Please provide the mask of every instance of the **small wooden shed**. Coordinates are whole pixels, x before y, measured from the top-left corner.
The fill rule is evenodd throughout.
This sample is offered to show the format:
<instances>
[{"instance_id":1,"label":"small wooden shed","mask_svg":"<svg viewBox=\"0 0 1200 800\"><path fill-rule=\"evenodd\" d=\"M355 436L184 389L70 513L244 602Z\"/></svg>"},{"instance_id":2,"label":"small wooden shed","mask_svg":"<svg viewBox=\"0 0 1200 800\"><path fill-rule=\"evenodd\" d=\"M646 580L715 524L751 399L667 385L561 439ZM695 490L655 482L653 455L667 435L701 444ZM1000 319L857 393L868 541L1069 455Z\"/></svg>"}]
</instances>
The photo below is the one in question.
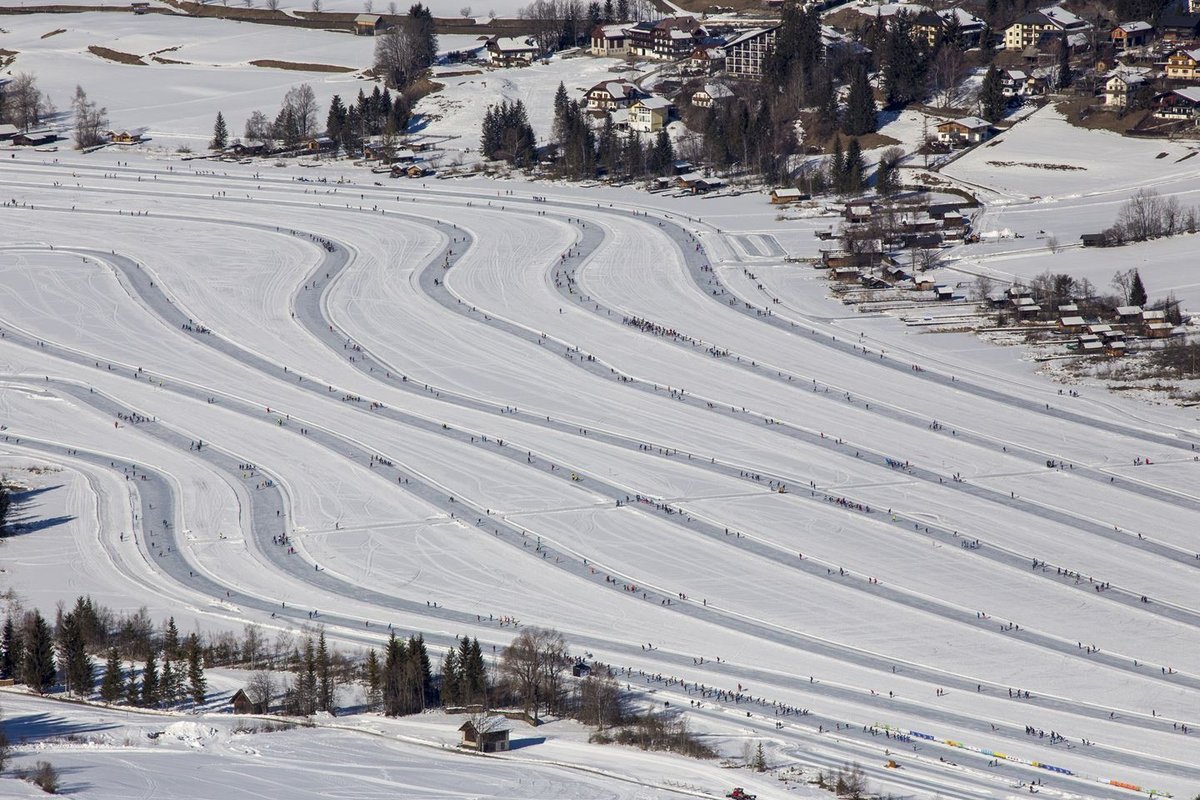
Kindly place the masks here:
<instances>
[{"instance_id":1,"label":"small wooden shed","mask_svg":"<svg viewBox=\"0 0 1200 800\"><path fill-rule=\"evenodd\" d=\"M485 753L509 751L511 724L504 716L490 716L479 719L469 719L458 729L462 736L460 747L471 749Z\"/></svg>"},{"instance_id":2,"label":"small wooden shed","mask_svg":"<svg viewBox=\"0 0 1200 800\"><path fill-rule=\"evenodd\" d=\"M238 689L232 697L230 702L233 707L233 714L262 714L266 712L262 704L253 702L243 689Z\"/></svg>"}]
</instances>

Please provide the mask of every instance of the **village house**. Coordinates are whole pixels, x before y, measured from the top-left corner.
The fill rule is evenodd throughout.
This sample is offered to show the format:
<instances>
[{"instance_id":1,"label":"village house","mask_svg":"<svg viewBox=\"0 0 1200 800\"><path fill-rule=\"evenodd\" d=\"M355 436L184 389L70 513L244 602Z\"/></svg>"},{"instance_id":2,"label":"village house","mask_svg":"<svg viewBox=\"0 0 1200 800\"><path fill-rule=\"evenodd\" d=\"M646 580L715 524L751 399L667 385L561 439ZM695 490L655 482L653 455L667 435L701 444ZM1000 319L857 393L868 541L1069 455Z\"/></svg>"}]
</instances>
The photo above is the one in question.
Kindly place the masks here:
<instances>
[{"instance_id":1,"label":"village house","mask_svg":"<svg viewBox=\"0 0 1200 800\"><path fill-rule=\"evenodd\" d=\"M1187 42L1196 39L1200 34L1200 15L1194 12L1186 14L1165 12L1159 17L1157 29L1163 40L1175 42Z\"/></svg>"},{"instance_id":2,"label":"village house","mask_svg":"<svg viewBox=\"0 0 1200 800\"><path fill-rule=\"evenodd\" d=\"M777 37L779 26L754 29L744 32L731 40L724 46L725 58L725 69L728 75L736 79L760 79L763 74L763 64L769 53L773 51Z\"/></svg>"},{"instance_id":3,"label":"village house","mask_svg":"<svg viewBox=\"0 0 1200 800\"><path fill-rule=\"evenodd\" d=\"M1152 112L1155 117L1160 119L1181 120L1195 120L1200 109L1200 87L1190 86L1164 92L1155 95L1152 102Z\"/></svg>"},{"instance_id":4,"label":"village house","mask_svg":"<svg viewBox=\"0 0 1200 800\"><path fill-rule=\"evenodd\" d=\"M308 139L303 146L306 151L310 153L326 153L335 152L338 146L336 141L327 136L319 136Z\"/></svg>"},{"instance_id":5,"label":"village house","mask_svg":"<svg viewBox=\"0 0 1200 800\"><path fill-rule=\"evenodd\" d=\"M0 126L0 141L5 141L10 140L18 134L20 129L15 125L7 123L2 123Z\"/></svg>"},{"instance_id":6,"label":"village house","mask_svg":"<svg viewBox=\"0 0 1200 800\"><path fill-rule=\"evenodd\" d=\"M627 108L644 95L636 85L629 81L622 79L621 80L605 81L597 84L587 91L585 98L585 107L590 110L610 111L622 108Z\"/></svg>"},{"instance_id":7,"label":"village house","mask_svg":"<svg viewBox=\"0 0 1200 800\"><path fill-rule=\"evenodd\" d=\"M1104 105L1112 108L1123 109L1128 107L1130 96L1138 89L1147 83L1145 75L1129 72L1121 71L1113 74L1108 78L1104 86L1103 99Z\"/></svg>"},{"instance_id":8,"label":"village house","mask_svg":"<svg viewBox=\"0 0 1200 800\"><path fill-rule=\"evenodd\" d=\"M1119 306L1115 308L1115 313L1121 323L1129 325L1135 325L1140 324L1142 317L1142 307L1135 305L1128 305L1126 306Z\"/></svg>"},{"instance_id":9,"label":"village house","mask_svg":"<svg viewBox=\"0 0 1200 800\"><path fill-rule=\"evenodd\" d=\"M628 47L631 54L642 57L677 60L686 57L707 35L697 19L691 16L680 16L661 19L655 22L649 21L640 22L628 28Z\"/></svg>"},{"instance_id":10,"label":"village house","mask_svg":"<svg viewBox=\"0 0 1200 800\"><path fill-rule=\"evenodd\" d=\"M1189 50L1179 49L1171 53L1165 65L1165 74L1167 79L1184 81L1197 79L1198 74L1198 67L1200 67L1200 49Z\"/></svg>"},{"instance_id":11,"label":"village house","mask_svg":"<svg viewBox=\"0 0 1200 800\"><path fill-rule=\"evenodd\" d=\"M937 12L925 9L914 17L912 30L914 38L925 40L930 47L935 46L944 33L953 30L957 30L957 36L964 46L971 47L977 45L986 25L984 21L962 8L952 8Z\"/></svg>"},{"instance_id":12,"label":"village house","mask_svg":"<svg viewBox=\"0 0 1200 800\"><path fill-rule=\"evenodd\" d=\"M683 64L683 73L691 75L712 75L724 69L725 61L725 51L720 47L705 45L696 45Z\"/></svg>"},{"instance_id":13,"label":"village house","mask_svg":"<svg viewBox=\"0 0 1200 800\"><path fill-rule=\"evenodd\" d=\"M1029 47L1037 47L1045 34L1068 36L1089 30L1091 26L1077 16L1058 6L1052 6L1025 14L1005 29L1005 50L1019 51Z\"/></svg>"},{"instance_id":14,"label":"village house","mask_svg":"<svg viewBox=\"0 0 1200 800\"><path fill-rule=\"evenodd\" d=\"M460 726L459 731L461 735L460 747L475 750L482 753L503 752L509 750L510 744L511 723L504 716L489 716L478 720L469 719Z\"/></svg>"},{"instance_id":15,"label":"village house","mask_svg":"<svg viewBox=\"0 0 1200 800\"><path fill-rule=\"evenodd\" d=\"M530 65L538 56L540 49L531 38L511 37L501 37L497 36L488 40L485 45L488 61L495 66L508 67L518 67Z\"/></svg>"},{"instance_id":16,"label":"village house","mask_svg":"<svg viewBox=\"0 0 1200 800\"><path fill-rule=\"evenodd\" d=\"M941 123L937 127L939 141L945 142L953 145L974 144L984 141L990 136L992 126L986 121L976 117L966 117Z\"/></svg>"},{"instance_id":17,"label":"village house","mask_svg":"<svg viewBox=\"0 0 1200 800\"><path fill-rule=\"evenodd\" d=\"M628 36L625 25L596 25L590 33L590 51L592 55L609 57L624 56L628 51Z\"/></svg>"},{"instance_id":18,"label":"village house","mask_svg":"<svg viewBox=\"0 0 1200 800\"><path fill-rule=\"evenodd\" d=\"M772 190L770 194L770 202L775 205L787 205L805 200L810 197L803 193L797 188L777 188Z\"/></svg>"},{"instance_id":19,"label":"village house","mask_svg":"<svg viewBox=\"0 0 1200 800\"><path fill-rule=\"evenodd\" d=\"M666 125L672 107L670 102L662 98L654 97L639 99L629 107L629 116L628 123L631 130L647 133L655 133Z\"/></svg>"},{"instance_id":20,"label":"village house","mask_svg":"<svg viewBox=\"0 0 1200 800\"><path fill-rule=\"evenodd\" d=\"M374 35L383 29L383 19L381 15L365 13L356 15L354 22L354 31L356 35Z\"/></svg>"},{"instance_id":21,"label":"village house","mask_svg":"<svg viewBox=\"0 0 1200 800\"><path fill-rule=\"evenodd\" d=\"M1084 330L1087 324L1083 317L1079 316L1066 316L1060 318L1058 325L1059 330L1070 333L1078 333Z\"/></svg>"},{"instance_id":22,"label":"village house","mask_svg":"<svg viewBox=\"0 0 1200 800\"><path fill-rule=\"evenodd\" d=\"M710 108L719 102L732 98L734 94L731 89L723 84L713 83L708 83L698 90L692 95L691 101L692 105L702 108Z\"/></svg>"},{"instance_id":23,"label":"village house","mask_svg":"<svg viewBox=\"0 0 1200 800\"><path fill-rule=\"evenodd\" d=\"M1005 97L1015 97L1021 95L1025 90L1027 80L1030 76L1022 70L1014 69L1006 69L1001 72L1001 84L1002 92Z\"/></svg>"},{"instance_id":24,"label":"village house","mask_svg":"<svg viewBox=\"0 0 1200 800\"><path fill-rule=\"evenodd\" d=\"M1114 27L1110 32L1109 38L1115 50L1119 51L1143 46L1149 43L1153 34L1153 28L1148 22L1136 21L1122 23Z\"/></svg>"},{"instance_id":25,"label":"village house","mask_svg":"<svg viewBox=\"0 0 1200 800\"><path fill-rule=\"evenodd\" d=\"M106 132L106 136L109 142L113 144L136 144L141 142L149 128L144 127L139 128L116 130L110 130Z\"/></svg>"},{"instance_id":26,"label":"village house","mask_svg":"<svg viewBox=\"0 0 1200 800\"><path fill-rule=\"evenodd\" d=\"M141 15L149 13L150 9L150 3L146 0L135 0L131 4L131 12L137 15Z\"/></svg>"}]
</instances>

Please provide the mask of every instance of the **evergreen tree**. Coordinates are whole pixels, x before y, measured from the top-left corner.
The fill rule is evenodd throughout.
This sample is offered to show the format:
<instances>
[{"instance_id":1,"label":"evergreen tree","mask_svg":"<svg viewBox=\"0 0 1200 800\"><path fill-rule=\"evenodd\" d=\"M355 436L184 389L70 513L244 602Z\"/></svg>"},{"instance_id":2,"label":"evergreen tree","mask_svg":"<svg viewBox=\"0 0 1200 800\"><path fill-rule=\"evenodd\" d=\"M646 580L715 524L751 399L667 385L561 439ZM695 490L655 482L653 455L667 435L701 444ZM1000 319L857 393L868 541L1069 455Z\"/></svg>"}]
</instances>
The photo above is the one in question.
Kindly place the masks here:
<instances>
[{"instance_id":1,"label":"evergreen tree","mask_svg":"<svg viewBox=\"0 0 1200 800\"><path fill-rule=\"evenodd\" d=\"M114 703L120 698L123 684L123 676L120 662L119 653L116 647L112 647L109 651L100 688L100 695L102 700L107 703Z\"/></svg>"},{"instance_id":2,"label":"evergreen tree","mask_svg":"<svg viewBox=\"0 0 1200 800\"><path fill-rule=\"evenodd\" d=\"M776 35L776 45L763 61L763 80L769 88L780 89L789 84L793 78L800 78L803 88L808 89L808 81L814 69L823 57L819 12L814 5L805 7L795 0L786 0L781 11L781 23Z\"/></svg>"},{"instance_id":3,"label":"evergreen tree","mask_svg":"<svg viewBox=\"0 0 1200 800\"><path fill-rule=\"evenodd\" d=\"M342 130L346 122L347 111L339 95L335 94L331 100L326 123L326 135L335 141L340 143L342 139Z\"/></svg>"},{"instance_id":4,"label":"evergreen tree","mask_svg":"<svg viewBox=\"0 0 1200 800\"><path fill-rule=\"evenodd\" d=\"M1147 304L1148 296L1139 272L1135 268L1130 284L1128 303L1131 305L1143 307Z\"/></svg>"},{"instance_id":5,"label":"evergreen tree","mask_svg":"<svg viewBox=\"0 0 1200 800\"><path fill-rule=\"evenodd\" d=\"M56 673L56 668L53 651L53 638L47 622L38 611L34 609L26 637L22 674L24 683L31 689L40 694L46 694L54 684Z\"/></svg>"},{"instance_id":6,"label":"evergreen tree","mask_svg":"<svg viewBox=\"0 0 1200 800\"><path fill-rule=\"evenodd\" d=\"M23 660L23 645L19 630L9 615L5 620L3 632L0 636L0 678L18 678Z\"/></svg>"},{"instance_id":7,"label":"evergreen tree","mask_svg":"<svg viewBox=\"0 0 1200 800\"><path fill-rule=\"evenodd\" d=\"M406 655L404 643L396 637L394 633L389 638L385 653L382 694L384 713L388 716L397 716L403 713L402 692L402 674Z\"/></svg>"},{"instance_id":8,"label":"evergreen tree","mask_svg":"<svg viewBox=\"0 0 1200 800\"><path fill-rule=\"evenodd\" d=\"M1072 79L1072 74L1070 62L1071 52L1071 48L1064 37L1059 41L1058 80L1058 87L1059 91L1067 89L1071 85Z\"/></svg>"},{"instance_id":9,"label":"evergreen tree","mask_svg":"<svg viewBox=\"0 0 1200 800\"><path fill-rule=\"evenodd\" d=\"M1001 119L1005 112L1007 101L1003 94L1001 71L994 66L990 66L983 80L980 92L980 99L981 115L988 121L994 123Z\"/></svg>"},{"instance_id":10,"label":"evergreen tree","mask_svg":"<svg viewBox=\"0 0 1200 800\"><path fill-rule=\"evenodd\" d=\"M603 13L604 21L610 23L614 21L614 15L615 11L614 9L613 0L604 0Z\"/></svg>"},{"instance_id":11,"label":"evergreen tree","mask_svg":"<svg viewBox=\"0 0 1200 800\"><path fill-rule=\"evenodd\" d=\"M618 22L625 22L630 21L629 4L629 0L617 0L616 18Z\"/></svg>"},{"instance_id":12,"label":"evergreen tree","mask_svg":"<svg viewBox=\"0 0 1200 800\"><path fill-rule=\"evenodd\" d=\"M317 708L322 711L332 713L334 709L334 702L335 686L330 654L327 645L325 633L323 628L319 633L316 655L317 699Z\"/></svg>"},{"instance_id":13,"label":"evergreen tree","mask_svg":"<svg viewBox=\"0 0 1200 800\"><path fill-rule=\"evenodd\" d=\"M316 651L312 637L308 636L305 640L300 667L296 677L295 690L298 713L305 716L312 715L318 708L318 692Z\"/></svg>"},{"instance_id":14,"label":"evergreen tree","mask_svg":"<svg viewBox=\"0 0 1200 800\"><path fill-rule=\"evenodd\" d=\"M860 136L877 130L876 117L876 105L865 67L860 64L855 69L850 82L845 118L842 127L843 132L851 136Z\"/></svg>"},{"instance_id":15,"label":"evergreen tree","mask_svg":"<svg viewBox=\"0 0 1200 800\"><path fill-rule=\"evenodd\" d=\"M177 660L180 655L180 643L178 630L173 616L168 619L164 627L163 636L163 651L165 660Z\"/></svg>"},{"instance_id":16,"label":"evergreen tree","mask_svg":"<svg viewBox=\"0 0 1200 800\"><path fill-rule=\"evenodd\" d=\"M228 129L222 113L218 112L214 125L213 138L210 144L210 149L217 150L222 150L228 145Z\"/></svg>"},{"instance_id":17,"label":"evergreen tree","mask_svg":"<svg viewBox=\"0 0 1200 800\"><path fill-rule=\"evenodd\" d=\"M760 742L757 746L755 755L752 762L753 769L757 772L765 772L767 767L762 743Z\"/></svg>"},{"instance_id":18,"label":"evergreen tree","mask_svg":"<svg viewBox=\"0 0 1200 800\"><path fill-rule=\"evenodd\" d=\"M62 666L64 677L64 687L66 691L85 696L90 695L94 685L91 662L86 652L86 645L78 616L73 611L63 615L59 629L58 646L58 661Z\"/></svg>"},{"instance_id":19,"label":"evergreen tree","mask_svg":"<svg viewBox=\"0 0 1200 800\"><path fill-rule=\"evenodd\" d=\"M478 639L474 638L471 643L467 660L463 669L467 690L474 699L474 702L486 702L488 694L488 682L481 649Z\"/></svg>"},{"instance_id":20,"label":"evergreen tree","mask_svg":"<svg viewBox=\"0 0 1200 800\"><path fill-rule=\"evenodd\" d=\"M379 708L382 698L382 673L376 650L372 648L368 653L365 666L367 693L366 702L368 710L375 711Z\"/></svg>"},{"instance_id":21,"label":"evergreen tree","mask_svg":"<svg viewBox=\"0 0 1200 800\"><path fill-rule=\"evenodd\" d=\"M141 705L148 707L156 707L160 700L160 688L156 654L152 652L146 660L143 672L141 691Z\"/></svg>"},{"instance_id":22,"label":"evergreen tree","mask_svg":"<svg viewBox=\"0 0 1200 800\"><path fill-rule=\"evenodd\" d=\"M887 108L902 107L917 98L923 86L926 63L926 57L918 41L927 41L914 35L912 17L907 14L897 14L892 16L888 25L880 60L881 82Z\"/></svg>"},{"instance_id":23,"label":"evergreen tree","mask_svg":"<svg viewBox=\"0 0 1200 800\"><path fill-rule=\"evenodd\" d=\"M206 693L206 679L202 668L199 642L196 633L191 633L188 637L185 650L188 663L188 675L189 693L194 704L199 705L205 701Z\"/></svg>"},{"instance_id":24,"label":"evergreen tree","mask_svg":"<svg viewBox=\"0 0 1200 800\"><path fill-rule=\"evenodd\" d=\"M178 687L177 672L171 660L164 658L159 685L160 701L168 707L173 706L178 700Z\"/></svg>"},{"instance_id":25,"label":"evergreen tree","mask_svg":"<svg viewBox=\"0 0 1200 800\"><path fill-rule=\"evenodd\" d=\"M889 147L881 154L876 174L876 190L880 196L889 196L896 193L899 189L899 180L898 169L903 156L903 150L897 147Z\"/></svg>"},{"instance_id":26,"label":"evergreen tree","mask_svg":"<svg viewBox=\"0 0 1200 800\"><path fill-rule=\"evenodd\" d=\"M860 144L858 138L851 138L846 150L843 172L844 180L844 191L849 194L855 194L862 191L864 183L865 164L861 152Z\"/></svg>"},{"instance_id":27,"label":"evergreen tree","mask_svg":"<svg viewBox=\"0 0 1200 800\"><path fill-rule=\"evenodd\" d=\"M829 181L836 192L841 193L845 191L845 161L843 148L840 135L834 138L834 144L830 162L829 173L830 176Z\"/></svg>"},{"instance_id":28,"label":"evergreen tree","mask_svg":"<svg viewBox=\"0 0 1200 800\"><path fill-rule=\"evenodd\" d=\"M666 174L671 168L674 162L674 153L673 146L666 128L658 130L654 145L650 151L648 168L651 173L658 175Z\"/></svg>"},{"instance_id":29,"label":"evergreen tree","mask_svg":"<svg viewBox=\"0 0 1200 800\"><path fill-rule=\"evenodd\" d=\"M432 705L436 705L437 699L433 679L431 664L422 634L418 635L409 641L409 652L416 672L414 690L418 700L418 706L415 710L420 711Z\"/></svg>"},{"instance_id":30,"label":"evergreen tree","mask_svg":"<svg viewBox=\"0 0 1200 800\"><path fill-rule=\"evenodd\" d=\"M141 700L141 693L136 671L132 661L128 666L126 683L124 689L124 700L127 705L139 705Z\"/></svg>"},{"instance_id":31,"label":"evergreen tree","mask_svg":"<svg viewBox=\"0 0 1200 800\"><path fill-rule=\"evenodd\" d=\"M462 704L460 688L462 684L460 670L459 651L454 648L449 648L442 662L441 677L441 698L443 705L454 706Z\"/></svg>"}]
</instances>

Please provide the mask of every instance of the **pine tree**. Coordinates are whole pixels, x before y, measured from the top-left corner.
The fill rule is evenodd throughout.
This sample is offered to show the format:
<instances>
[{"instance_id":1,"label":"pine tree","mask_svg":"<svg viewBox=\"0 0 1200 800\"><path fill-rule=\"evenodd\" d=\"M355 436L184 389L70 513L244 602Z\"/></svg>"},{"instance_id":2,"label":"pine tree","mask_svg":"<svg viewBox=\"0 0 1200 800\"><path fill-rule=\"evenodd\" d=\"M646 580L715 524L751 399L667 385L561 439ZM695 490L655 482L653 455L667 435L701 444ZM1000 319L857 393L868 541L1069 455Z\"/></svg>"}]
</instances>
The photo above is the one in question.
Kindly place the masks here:
<instances>
[{"instance_id":1,"label":"pine tree","mask_svg":"<svg viewBox=\"0 0 1200 800\"><path fill-rule=\"evenodd\" d=\"M367 690L366 704L369 710L374 711L378 710L382 699L382 677L380 663L375 649L371 649L368 653L365 666Z\"/></svg>"},{"instance_id":2,"label":"pine tree","mask_svg":"<svg viewBox=\"0 0 1200 800\"><path fill-rule=\"evenodd\" d=\"M189 693L194 704L199 705L205 701L206 691L206 679L202 668L199 642L196 633L191 633L187 640L186 651L188 663L188 673Z\"/></svg>"},{"instance_id":3,"label":"pine tree","mask_svg":"<svg viewBox=\"0 0 1200 800\"><path fill-rule=\"evenodd\" d=\"M126 683L124 689L124 699L126 704L131 705L140 705L141 693L136 671L134 666L131 662L128 667Z\"/></svg>"},{"instance_id":4,"label":"pine tree","mask_svg":"<svg viewBox=\"0 0 1200 800\"><path fill-rule=\"evenodd\" d=\"M675 160L673 146L669 135L665 127L658 132L653 152L653 158L656 163L656 168L654 171L660 175L665 174L670 170Z\"/></svg>"},{"instance_id":5,"label":"pine tree","mask_svg":"<svg viewBox=\"0 0 1200 800\"><path fill-rule=\"evenodd\" d=\"M59 644L58 661L62 666L64 674L64 687L66 691L85 696L89 695L94 687L94 681L91 662L86 652L86 646L79 618L74 611L63 615L59 631Z\"/></svg>"},{"instance_id":6,"label":"pine tree","mask_svg":"<svg viewBox=\"0 0 1200 800\"><path fill-rule=\"evenodd\" d=\"M210 144L210 149L217 150L222 150L228 145L228 131L226 123L222 113L218 112L214 125L213 138Z\"/></svg>"},{"instance_id":7,"label":"pine tree","mask_svg":"<svg viewBox=\"0 0 1200 800\"><path fill-rule=\"evenodd\" d=\"M160 699L160 689L156 654L151 652L145 663L142 679L141 696L141 705L148 707L156 707Z\"/></svg>"},{"instance_id":8,"label":"pine tree","mask_svg":"<svg viewBox=\"0 0 1200 800\"><path fill-rule=\"evenodd\" d=\"M318 695L316 655L315 646L312 637L308 636L305 640L300 666L295 683L295 690L300 715L312 715L318 709Z\"/></svg>"},{"instance_id":9,"label":"pine tree","mask_svg":"<svg viewBox=\"0 0 1200 800\"><path fill-rule=\"evenodd\" d=\"M629 7L629 0L617 0L616 18L618 22L625 22L630 20Z\"/></svg>"},{"instance_id":10,"label":"pine tree","mask_svg":"<svg viewBox=\"0 0 1200 800\"><path fill-rule=\"evenodd\" d=\"M114 703L120 698L123 684L123 676L120 662L119 653L116 647L112 647L109 651L100 688L100 697L107 703Z\"/></svg>"},{"instance_id":11,"label":"pine tree","mask_svg":"<svg viewBox=\"0 0 1200 800\"><path fill-rule=\"evenodd\" d=\"M415 672L415 680L414 693L417 700L417 706L416 711L420 711L431 705L436 704L436 697L434 688L431 664L422 633L410 639L409 646L410 659L412 659Z\"/></svg>"},{"instance_id":12,"label":"pine tree","mask_svg":"<svg viewBox=\"0 0 1200 800\"><path fill-rule=\"evenodd\" d=\"M168 707L172 706L176 703L178 699L176 671L171 661L164 657L160 682L159 694L161 702Z\"/></svg>"},{"instance_id":13,"label":"pine tree","mask_svg":"<svg viewBox=\"0 0 1200 800\"><path fill-rule=\"evenodd\" d=\"M483 661L482 652L478 639L474 638L471 643L468 658L463 669L467 689L476 702L487 702L488 684L485 665Z\"/></svg>"},{"instance_id":14,"label":"pine tree","mask_svg":"<svg viewBox=\"0 0 1200 800\"><path fill-rule=\"evenodd\" d=\"M767 767L762 743L760 742L757 746L755 755L752 764L753 769L757 772L765 772Z\"/></svg>"},{"instance_id":15,"label":"pine tree","mask_svg":"<svg viewBox=\"0 0 1200 800\"><path fill-rule=\"evenodd\" d=\"M876 105L865 67L859 65L854 71L850 84L846 112L842 127L843 132L851 136L860 136L877 130L876 115Z\"/></svg>"},{"instance_id":16,"label":"pine tree","mask_svg":"<svg viewBox=\"0 0 1200 800\"><path fill-rule=\"evenodd\" d=\"M33 611L24 652L22 675L25 684L34 691L40 694L44 694L55 684L56 668L53 651L53 638L46 621L37 610Z\"/></svg>"},{"instance_id":17,"label":"pine tree","mask_svg":"<svg viewBox=\"0 0 1200 800\"><path fill-rule=\"evenodd\" d=\"M981 115L988 121L994 123L1003 117L1007 103L1006 99L1003 94L1002 78L1001 73L995 66L991 66L983 79L980 92Z\"/></svg>"},{"instance_id":18,"label":"pine tree","mask_svg":"<svg viewBox=\"0 0 1200 800\"><path fill-rule=\"evenodd\" d=\"M402 712L402 673L406 654L404 643L396 637L394 632L389 639L385 652L382 695L384 713L388 716L399 716Z\"/></svg>"},{"instance_id":19,"label":"pine tree","mask_svg":"<svg viewBox=\"0 0 1200 800\"><path fill-rule=\"evenodd\" d=\"M331 666L331 657L327 645L325 633L323 628L319 633L316 655L317 699L317 708L322 711L332 713L334 709L334 700L335 686Z\"/></svg>"},{"instance_id":20,"label":"pine tree","mask_svg":"<svg viewBox=\"0 0 1200 800\"><path fill-rule=\"evenodd\" d=\"M1058 87L1059 91L1067 89L1071 85L1072 79L1071 64L1070 66L1071 48L1064 36L1059 43L1058 82Z\"/></svg>"},{"instance_id":21,"label":"pine tree","mask_svg":"<svg viewBox=\"0 0 1200 800\"><path fill-rule=\"evenodd\" d=\"M834 145L829 170L830 177L829 181L836 192L841 193L845 191L845 162L843 148L840 136L836 136L834 140Z\"/></svg>"},{"instance_id":22,"label":"pine tree","mask_svg":"<svg viewBox=\"0 0 1200 800\"><path fill-rule=\"evenodd\" d=\"M846 150L843 172L844 178L844 192L851 194L856 194L862 190L864 183L865 164L861 152L860 144L858 138L851 138Z\"/></svg>"},{"instance_id":23,"label":"pine tree","mask_svg":"<svg viewBox=\"0 0 1200 800\"><path fill-rule=\"evenodd\" d=\"M1135 268L1130 284L1128 303L1131 305L1142 307L1146 305L1148 298L1147 293L1139 273Z\"/></svg>"},{"instance_id":24,"label":"pine tree","mask_svg":"<svg viewBox=\"0 0 1200 800\"><path fill-rule=\"evenodd\" d=\"M442 662L441 677L441 699L443 704L449 706L455 706L463 702L460 698L461 676L459 662L459 651L454 648L449 648Z\"/></svg>"},{"instance_id":25,"label":"pine tree","mask_svg":"<svg viewBox=\"0 0 1200 800\"><path fill-rule=\"evenodd\" d=\"M180 644L178 630L173 616L171 616L164 627L163 638L163 651L165 660L175 660L179 658L180 652Z\"/></svg>"},{"instance_id":26,"label":"pine tree","mask_svg":"<svg viewBox=\"0 0 1200 800\"><path fill-rule=\"evenodd\" d=\"M5 620L3 632L0 636L0 678L17 678L23 661L23 646L19 631L9 615Z\"/></svg>"}]
</instances>

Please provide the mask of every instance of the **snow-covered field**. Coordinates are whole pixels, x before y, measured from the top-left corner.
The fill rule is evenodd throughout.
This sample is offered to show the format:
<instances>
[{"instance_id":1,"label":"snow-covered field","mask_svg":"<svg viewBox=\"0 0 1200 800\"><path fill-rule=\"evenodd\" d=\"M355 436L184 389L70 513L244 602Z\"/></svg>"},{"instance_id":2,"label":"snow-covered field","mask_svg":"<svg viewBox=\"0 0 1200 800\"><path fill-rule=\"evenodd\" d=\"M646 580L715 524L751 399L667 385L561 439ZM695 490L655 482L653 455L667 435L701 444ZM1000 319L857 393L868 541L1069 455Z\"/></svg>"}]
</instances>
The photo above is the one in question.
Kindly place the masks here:
<instances>
[{"instance_id":1,"label":"snow-covered field","mask_svg":"<svg viewBox=\"0 0 1200 800\"><path fill-rule=\"evenodd\" d=\"M1113 780L1188 797L1200 790L1194 732L1200 688L1196 582L1200 553L1196 412L1086 390L1068 397L1016 353L965 335L923 335L887 316L866 316L827 297L825 281L782 255L814 256L831 216L781 220L760 193L699 199L521 181L388 181L339 162L304 169L183 160L161 151L76 153L0 153L0 470L40 491L19 508L32 527L4 543L0 588L45 611L83 591L113 607L175 615L184 630L303 629L314 611L341 647L379 646L388 627L423 632L435 652L463 633L502 648L515 632L499 618L561 629L576 652L614 665L651 702L687 707L694 728L730 757L761 740L775 765L827 770L857 760L875 788L913 797L1021 797L1032 780L1056 797L1132 797ZM153 795L167 771L176 797L256 797L283 783L302 796L615 797L719 796L741 783L765 800L809 791L676 757L586 744L586 732L559 722L507 757L466 763L447 750L457 721L434 714L396 722L363 715L303 732L238 735L224 714L195 715L153 746L144 732L181 724L179 718L57 704L6 693L0 701L21 762L51 754L81 797ZM1041 112L946 170L964 185L984 185L977 229L1010 227L1027 237L953 250L949 269L1013 279L1055 269L1102 280L1113 271L1139 265L1149 290L1200 302L1187 270L1190 238L1101 252L1048 251L1036 236L1094 230L1134 189L1151 183L1187 198L1195 176L1182 146L1093 138ZM75 73L147 76L124 85L89 79L89 91L123 121L203 137L217 109L270 107L301 74L239 66L243 47L278 59L291 46L251 30L240 46L159 19L148 33L107 24L94 43L142 55L171 45L194 66L124 67L87 56L84 28L39 41L45 18L13 17L19 68L36 69L56 98L73 87ZM484 104L522 98L544 134L557 82L576 92L608 75L609 60L576 59L520 70L453 77L417 110L433 116L428 131L474 141ZM318 98L358 91L351 77L324 73ZM359 43L325 33L331 63ZM921 125L909 114L892 124L907 142ZM698 694L696 684L742 694L734 701ZM1084 171L987 164L1076 163Z\"/></svg>"}]
</instances>

